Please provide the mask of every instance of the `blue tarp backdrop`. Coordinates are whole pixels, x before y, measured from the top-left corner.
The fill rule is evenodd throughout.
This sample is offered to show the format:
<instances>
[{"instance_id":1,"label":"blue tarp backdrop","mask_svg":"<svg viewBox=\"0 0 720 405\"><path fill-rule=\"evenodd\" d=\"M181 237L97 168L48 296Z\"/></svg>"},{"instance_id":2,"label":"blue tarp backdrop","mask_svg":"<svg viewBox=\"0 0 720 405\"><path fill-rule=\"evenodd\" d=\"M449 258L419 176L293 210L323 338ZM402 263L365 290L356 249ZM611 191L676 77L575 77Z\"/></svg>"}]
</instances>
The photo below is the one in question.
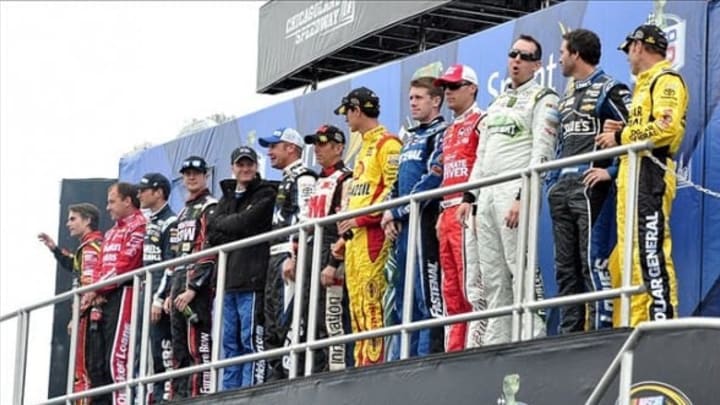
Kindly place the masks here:
<instances>
[{"instance_id":1,"label":"blue tarp backdrop","mask_svg":"<svg viewBox=\"0 0 720 405\"><path fill-rule=\"evenodd\" d=\"M471 65L479 75L478 105L484 109L502 89L507 75L506 65L507 51L516 37L523 32L535 36L543 44L543 69L538 73L537 80L563 93L566 81L558 63L562 30L583 27L597 32L603 42L601 65L606 72L627 83L632 83L625 54L615 48L634 27L646 21L655 10L655 2L643 1L575 1L564 3L426 52L394 62L354 78L247 115L222 125L145 150L120 161L120 180L135 182L146 172L155 171L169 175L175 186L170 202L176 210L181 206L184 193L178 172L180 161L190 154L202 154L213 168L213 193L220 194L216 181L230 176L229 153L238 145L250 145L263 152L257 143L258 137L269 134L278 127L295 127L302 133L311 133L324 122L346 128L343 118L333 115L332 111L351 87L366 86L376 91L381 99L381 120L391 131L398 131L409 115L406 99L407 84L415 69L439 60L445 67L457 62ZM717 2L695 1L668 1L659 17L670 39L669 56L686 80L690 96L686 135L678 156L679 172L697 184L720 191L720 160L711 158L720 154L720 50L707 44L717 44L720 39L720 7ZM681 316L696 313L720 313L720 201L702 194L680 181L671 222L673 233L673 253L679 279ZM552 239L549 215L544 205L541 221L540 258L548 296L555 295ZM261 167L266 178L276 179L281 175L262 160Z\"/></svg>"}]
</instances>

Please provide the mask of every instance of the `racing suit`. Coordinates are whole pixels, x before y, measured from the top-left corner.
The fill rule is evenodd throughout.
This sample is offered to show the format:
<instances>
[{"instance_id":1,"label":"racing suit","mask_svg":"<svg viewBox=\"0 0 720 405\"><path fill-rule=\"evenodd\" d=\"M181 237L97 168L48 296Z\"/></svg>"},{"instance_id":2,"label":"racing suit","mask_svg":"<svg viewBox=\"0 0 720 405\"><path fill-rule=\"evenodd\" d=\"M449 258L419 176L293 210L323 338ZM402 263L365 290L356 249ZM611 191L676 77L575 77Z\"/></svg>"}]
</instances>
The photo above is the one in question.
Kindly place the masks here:
<instances>
[{"instance_id":1,"label":"racing suit","mask_svg":"<svg viewBox=\"0 0 720 405\"><path fill-rule=\"evenodd\" d=\"M105 301L99 308L101 315L95 329L91 328L88 341L89 352L87 362L92 386L96 387L124 381L128 378L129 365L127 361L127 354L130 348L130 323L133 288L126 283L122 285L109 285L98 290L98 296L102 296ZM98 264L93 275L93 282L99 282L141 267L143 255L143 241L146 229L146 220L140 210L136 210L125 218L118 219L115 225L105 233ZM126 391L122 389L112 393L112 401L109 395L95 396L92 400L93 404L106 403L127 404Z\"/></svg>"},{"instance_id":2,"label":"racing suit","mask_svg":"<svg viewBox=\"0 0 720 405\"><path fill-rule=\"evenodd\" d=\"M225 290L223 302L223 335L222 342L225 359L251 353L256 353L264 349L263 293L269 257L269 243L262 243L234 250L228 253L225 280ZM276 192L275 185L262 180L258 176L241 191L237 190L237 181L231 178L220 182L223 195L208 225L208 240L211 246L217 246L270 231ZM223 390L250 386L264 382L266 371L266 360L260 360L226 367L223 372Z\"/></svg>"},{"instance_id":3,"label":"racing suit","mask_svg":"<svg viewBox=\"0 0 720 405\"><path fill-rule=\"evenodd\" d=\"M214 257L204 257L194 262L177 265L171 272L171 284L170 296L173 303L170 317L172 342L173 364L175 369L211 362L211 311L214 292ZM207 223L217 204L217 200L211 196L210 191L206 189L187 200L185 205L178 215L177 220L170 230L170 244L174 257L180 257L195 253L206 247L207 239ZM173 399L192 397L211 392L210 377L210 370L172 379ZM195 296L185 310L186 314L177 310L174 304L175 298L189 288L195 292Z\"/></svg>"},{"instance_id":4,"label":"racing suit","mask_svg":"<svg viewBox=\"0 0 720 405\"><path fill-rule=\"evenodd\" d=\"M590 189L583 184L584 174L590 168L606 168L613 180L617 174L617 164L612 160L603 160L564 168L552 174L549 179L548 200L553 226L555 270L559 296L610 289L610 280L607 262L615 243L614 217L615 193L612 181L599 182ZM561 122L557 158L564 158L594 151L596 147L595 138L602 130L606 118L626 122L630 100L630 91L625 85L616 81L600 69L597 69L584 80L574 81L573 86L560 103L559 107ZM560 332L566 333L612 327L612 300L602 300L587 304L588 314L586 318L586 304L577 304L561 308Z\"/></svg>"},{"instance_id":5,"label":"racing suit","mask_svg":"<svg viewBox=\"0 0 720 405\"><path fill-rule=\"evenodd\" d=\"M671 239L669 225L671 206L676 193L675 165L673 158L683 139L686 124L685 117L688 105L688 93L682 77L671 68L670 61L661 61L648 70L638 75L627 124L623 130L616 133L617 144L626 144L639 141L651 140L655 147L651 152L644 152L639 163L639 170L636 224L632 266L632 285L644 283L647 289L646 293L631 297L631 327L643 321L677 317L677 282L671 254ZM624 255L624 225L626 209L625 200L629 179L627 156L623 155L620 159L617 213L618 235L617 252L620 261ZM614 286L621 285L620 270L612 272ZM667 172L651 160L651 156L667 166ZM619 323L619 311L615 311L614 322Z\"/></svg>"},{"instance_id":6,"label":"racing suit","mask_svg":"<svg viewBox=\"0 0 720 405\"><path fill-rule=\"evenodd\" d=\"M558 97L553 91L543 87L531 79L515 89L509 87L491 103L483 123L481 139L477 152L477 162L469 179L475 180L513 170L523 169L543 162L552 158L556 140L556 134L559 118L557 107ZM518 228L511 229L505 225L505 217L520 195L521 180L519 179L465 193L465 202L473 202L479 192L476 221L478 233L478 254L486 296L488 310L513 304L513 295L521 293L514 290L513 279L518 271L517 248ZM489 318L483 344L509 343L511 332L511 316ZM545 335L544 321L535 313L533 317L533 336Z\"/></svg>"},{"instance_id":7,"label":"racing suit","mask_svg":"<svg viewBox=\"0 0 720 405\"><path fill-rule=\"evenodd\" d=\"M98 231L92 231L83 236L78 247L74 253L56 246L52 252L60 266L75 273L73 283L76 287L79 279L79 286L85 286L92 283L93 273L97 267L102 240L102 234ZM78 325L74 382L74 392L84 391L91 388L91 382L86 359L86 352L89 321L89 312L80 314ZM82 405L89 403L88 399L83 399L76 402Z\"/></svg>"},{"instance_id":8,"label":"racing suit","mask_svg":"<svg viewBox=\"0 0 720 405\"><path fill-rule=\"evenodd\" d=\"M401 206L390 210L396 225L400 227L400 232L386 263L385 272L388 284L383 300L384 316L384 326L398 325L402 320L406 262L409 241L417 244L416 255L412 321L416 321L443 316L443 305L441 289L441 277L438 259L438 241L435 230L438 213L438 201L424 201L421 205L418 234L412 238L409 237L409 205ZM432 170L433 162L429 161L434 152L437 140L441 137L447 126L441 115L429 122L407 130L409 136L403 141L397 178L390 193L390 198L395 198L437 188L442 180L440 174ZM443 327L414 331L411 338L410 356L420 356L443 351ZM396 360L400 358L400 335L392 335L386 338L386 360Z\"/></svg>"},{"instance_id":9,"label":"racing suit","mask_svg":"<svg viewBox=\"0 0 720 405\"><path fill-rule=\"evenodd\" d=\"M163 301L160 296L167 287L161 283L168 280L163 276L165 272L155 271L152 275L151 291L153 291L153 306L161 309L161 315L157 323L151 323L149 331L150 337L150 349L152 356L152 364L153 374L158 374L172 369L172 347L170 317L162 311ZM156 212L150 214L146 227L143 250L143 266L149 266L172 258L172 253L170 247L170 228L177 218L171 207L167 203ZM171 400L171 385L169 380L153 382L152 397L154 403Z\"/></svg>"},{"instance_id":10,"label":"racing suit","mask_svg":"<svg viewBox=\"0 0 720 405\"><path fill-rule=\"evenodd\" d=\"M387 282L383 271L389 250L389 244L380 225L382 212L355 217L357 227L352 229L353 238L348 240L345 247L346 283L348 290L353 333L380 328L383 324L383 312L382 301ZM369 206L384 200L397 177L400 151L402 145L399 139L387 131L384 126L380 125L362 134L361 148L356 160L348 205L348 211ZM360 366L375 364L383 362L384 354L384 337L356 341L354 349L355 365Z\"/></svg>"},{"instance_id":11,"label":"racing suit","mask_svg":"<svg viewBox=\"0 0 720 405\"><path fill-rule=\"evenodd\" d=\"M321 271L328 266L335 268L335 283L325 288L323 300L321 288L320 302L325 304L319 306L321 312L317 319L324 319L325 327L322 336L317 337L337 336L349 333L350 327L348 296L344 281L344 266L343 261L335 258L331 253L331 245L339 239L337 225L333 223L325 226L323 232L320 266ZM309 201L309 217L314 218L319 218L340 212L343 208L343 198L348 194L352 176L352 171L340 160L334 166L323 168L315 185L313 194ZM331 346L326 350L327 368L332 371L343 369L347 366L352 365L352 357L349 349L350 345L339 344ZM312 255L308 255L308 259L312 259Z\"/></svg>"},{"instance_id":12,"label":"racing suit","mask_svg":"<svg viewBox=\"0 0 720 405\"><path fill-rule=\"evenodd\" d=\"M477 251L475 230L458 221L456 214L458 206L462 201L462 193L446 194L440 204L442 209L437 226L438 233L440 262L442 270L442 294L448 316L486 309L480 269L477 262ZM467 182L470 173L476 163L476 154L479 137L478 129L484 114L474 103L468 110L456 116L439 141L435 157L431 159L431 170L442 175L442 186L450 186ZM449 352L462 350L466 347L477 347L481 345L486 323L485 320L463 323L456 323L446 327L445 350Z\"/></svg>"},{"instance_id":13,"label":"racing suit","mask_svg":"<svg viewBox=\"0 0 720 405\"><path fill-rule=\"evenodd\" d=\"M297 235L290 235L271 242L269 261L264 292L265 296L265 349L268 350L285 346L290 344L291 328L293 313L293 299L295 287L294 282L285 282L282 273L283 264L287 259L295 257ZM272 229L277 230L297 223L307 219L309 210L308 203L314 189L316 174L311 170L303 165L302 160L298 159L283 169L283 178L278 188L272 220ZM268 362L269 369L268 380L287 379L290 365L289 356L285 356L281 359L271 359ZM308 291L309 282L305 281L303 290ZM304 326L301 321L300 335L303 335ZM303 299L304 307L307 303L307 299Z\"/></svg>"}]
</instances>

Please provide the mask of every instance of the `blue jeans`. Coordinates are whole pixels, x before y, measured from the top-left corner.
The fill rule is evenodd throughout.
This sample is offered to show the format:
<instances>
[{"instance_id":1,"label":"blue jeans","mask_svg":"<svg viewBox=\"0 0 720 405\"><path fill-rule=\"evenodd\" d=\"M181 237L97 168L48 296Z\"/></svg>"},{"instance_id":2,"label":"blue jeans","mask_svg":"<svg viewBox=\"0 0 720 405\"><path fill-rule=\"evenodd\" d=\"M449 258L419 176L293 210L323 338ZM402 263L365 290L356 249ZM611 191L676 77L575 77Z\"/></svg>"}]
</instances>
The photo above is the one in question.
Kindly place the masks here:
<instances>
[{"instance_id":1,"label":"blue jeans","mask_svg":"<svg viewBox=\"0 0 720 405\"><path fill-rule=\"evenodd\" d=\"M224 297L223 314L223 342L224 358L230 358L251 353L256 353L262 351L264 347L263 304L263 294L259 292L226 292ZM223 372L223 390L247 387L265 382L266 366L266 360L261 360L227 367Z\"/></svg>"}]
</instances>

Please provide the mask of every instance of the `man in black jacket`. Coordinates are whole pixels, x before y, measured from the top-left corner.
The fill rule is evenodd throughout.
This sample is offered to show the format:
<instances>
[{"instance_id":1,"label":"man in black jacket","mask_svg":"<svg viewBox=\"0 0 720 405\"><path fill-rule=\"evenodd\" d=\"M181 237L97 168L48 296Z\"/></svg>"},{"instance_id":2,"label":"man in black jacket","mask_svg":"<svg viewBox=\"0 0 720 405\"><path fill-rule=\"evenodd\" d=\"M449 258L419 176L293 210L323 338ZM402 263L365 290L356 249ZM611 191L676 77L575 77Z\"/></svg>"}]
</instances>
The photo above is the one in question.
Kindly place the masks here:
<instances>
[{"instance_id":1,"label":"man in black jacket","mask_svg":"<svg viewBox=\"0 0 720 405\"><path fill-rule=\"evenodd\" d=\"M263 350L264 342L263 289L264 291L269 255L269 243L260 244L238 249L229 253L227 262L223 308L223 346L225 359ZM276 193L275 187L270 183L262 180L257 172L257 154L252 148L243 146L234 150L231 155L232 172L236 178L220 181L223 195L209 224L209 242L213 247L266 232L270 230ZM266 362L262 360L224 368L223 377L223 390L250 386L264 382Z\"/></svg>"}]
</instances>

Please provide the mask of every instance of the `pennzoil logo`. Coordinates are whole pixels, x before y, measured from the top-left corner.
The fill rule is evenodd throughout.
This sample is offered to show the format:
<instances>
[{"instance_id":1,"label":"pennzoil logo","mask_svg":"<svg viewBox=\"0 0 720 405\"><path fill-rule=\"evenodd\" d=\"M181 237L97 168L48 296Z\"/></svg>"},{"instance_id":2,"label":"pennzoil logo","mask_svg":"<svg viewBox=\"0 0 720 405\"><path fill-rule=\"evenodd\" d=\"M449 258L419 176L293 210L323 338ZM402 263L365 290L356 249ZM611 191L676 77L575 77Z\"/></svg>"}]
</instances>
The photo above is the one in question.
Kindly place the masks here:
<instances>
[{"instance_id":1,"label":"pennzoil logo","mask_svg":"<svg viewBox=\"0 0 720 405\"><path fill-rule=\"evenodd\" d=\"M654 381L644 381L632 385L630 400L631 405L692 405L692 401L678 388L666 383Z\"/></svg>"}]
</instances>

